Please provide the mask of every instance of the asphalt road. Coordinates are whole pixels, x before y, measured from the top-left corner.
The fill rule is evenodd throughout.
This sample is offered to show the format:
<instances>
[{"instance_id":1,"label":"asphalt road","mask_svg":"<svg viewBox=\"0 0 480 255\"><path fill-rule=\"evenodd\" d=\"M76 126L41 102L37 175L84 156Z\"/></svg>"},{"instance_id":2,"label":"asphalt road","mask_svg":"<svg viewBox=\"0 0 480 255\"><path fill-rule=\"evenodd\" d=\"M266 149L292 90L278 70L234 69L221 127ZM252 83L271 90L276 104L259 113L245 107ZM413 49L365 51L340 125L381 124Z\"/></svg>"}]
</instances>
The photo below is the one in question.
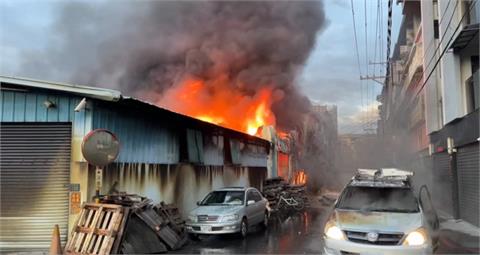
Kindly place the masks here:
<instances>
[{"instance_id":1,"label":"asphalt road","mask_svg":"<svg viewBox=\"0 0 480 255\"><path fill-rule=\"evenodd\" d=\"M329 211L325 208L316 208L308 211L288 216L278 217L272 217L267 230L260 227L250 230L247 238L243 239L235 235L230 235L208 236L202 237L200 241L192 241L182 249L174 252L178 254L192 253L235 254L318 254L322 253L323 247L322 235L324 222Z\"/></svg>"},{"instance_id":2,"label":"asphalt road","mask_svg":"<svg viewBox=\"0 0 480 255\"><path fill-rule=\"evenodd\" d=\"M179 254L321 254L323 251L323 227L331 209L330 207L319 206L317 203L314 207L305 212L295 214L288 216L279 216L271 218L267 229L259 227L250 230L247 238L243 239L237 235L229 235L207 236L202 237L200 241L192 241L181 249L170 253ZM439 246L435 253L438 254L478 254L478 238L466 237L453 232L441 230L440 235Z\"/></svg>"}]
</instances>

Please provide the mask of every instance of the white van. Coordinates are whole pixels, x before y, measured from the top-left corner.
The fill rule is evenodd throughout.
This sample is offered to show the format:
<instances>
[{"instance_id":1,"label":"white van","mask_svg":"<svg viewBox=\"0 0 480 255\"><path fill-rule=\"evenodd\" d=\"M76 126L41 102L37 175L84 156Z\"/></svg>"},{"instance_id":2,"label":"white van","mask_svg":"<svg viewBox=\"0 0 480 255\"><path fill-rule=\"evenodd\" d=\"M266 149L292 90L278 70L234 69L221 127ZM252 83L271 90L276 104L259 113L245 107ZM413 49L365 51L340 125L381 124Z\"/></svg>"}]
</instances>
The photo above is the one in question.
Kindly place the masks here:
<instances>
[{"instance_id":1,"label":"white van","mask_svg":"<svg viewBox=\"0 0 480 255\"><path fill-rule=\"evenodd\" d=\"M344 189L335 204L332 212L324 228L325 252L327 254L432 254L437 242L436 233L439 225L438 218L430 200L430 195L426 186L421 186L418 199L411 186L412 172L389 168L390 169L360 169Z\"/></svg>"}]
</instances>

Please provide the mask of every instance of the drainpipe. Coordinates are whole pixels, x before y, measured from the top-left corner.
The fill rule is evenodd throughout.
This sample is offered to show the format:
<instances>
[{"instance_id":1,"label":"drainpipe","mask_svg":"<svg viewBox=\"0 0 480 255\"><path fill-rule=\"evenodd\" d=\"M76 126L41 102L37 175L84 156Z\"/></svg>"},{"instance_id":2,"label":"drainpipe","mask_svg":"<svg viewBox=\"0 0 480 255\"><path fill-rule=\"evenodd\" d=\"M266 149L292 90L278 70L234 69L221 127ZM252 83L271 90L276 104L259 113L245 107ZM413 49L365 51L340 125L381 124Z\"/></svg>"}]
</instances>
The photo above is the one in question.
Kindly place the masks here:
<instances>
[{"instance_id":1,"label":"drainpipe","mask_svg":"<svg viewBox=\"0 0 480 255\"><path fill-rule=\"evenodd\" d=\"M457 154L456 156L457 151L455 147L454 146L454 142L453 138L449 137L447 139L447 143L448 153L450 156L450 168L452 176L452 188L453 210L453 215L455 219L460 219L459 202L459 194L458 179L457 162L456 164L457 158Z\"/></svg>"}]
</instances>

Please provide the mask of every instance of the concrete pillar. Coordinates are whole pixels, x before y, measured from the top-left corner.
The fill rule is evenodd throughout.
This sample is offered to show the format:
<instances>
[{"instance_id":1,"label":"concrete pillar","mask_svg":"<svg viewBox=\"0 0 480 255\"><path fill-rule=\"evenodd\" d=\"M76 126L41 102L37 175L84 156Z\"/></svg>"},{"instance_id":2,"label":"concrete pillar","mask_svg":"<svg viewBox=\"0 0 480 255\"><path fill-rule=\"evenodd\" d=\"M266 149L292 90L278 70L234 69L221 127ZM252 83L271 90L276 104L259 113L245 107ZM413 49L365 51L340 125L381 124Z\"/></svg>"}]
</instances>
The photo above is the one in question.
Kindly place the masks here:
<instances>
[{"instance_id":1,"label":"concrete pillar","mask_svg":"<svg viewBox=\"0 0 480 255\"><path fill-rule=\"evenodd\" d=\"M454 53L453 50L447 50L440 61L441 69L441 92L443 100L442 109L444 118L442 124L444 125L455 119L464 115L461 82L460 57L459 55ZM457 36L453 33L460 21L462 12L460 6L462 3L458 0L450 2L450 5L458 4L457 9L452 6L447 6L448 1L438 1L439 5L439 19L444 20L440 25L439 29L440 35L440 40L445 36L438 51L439 55L447 47L451 37ZM450 17L452 20L449 27ZM460 28L456 33L460 32Z\"/></svg>"},{"instance_id":2,"label":"concrete pillar","mask_svg":"<svg viewBox=\"0 0 480 255\"><path fill-rule=\"evenodd\" d=\"M422 27L423 53L423 61L424 75L423 80L424 82L432 71L434 64L437 59L434 55L435 50L437 46L437 41L434 37L434 8L436 8L431 0L422 0L421 3ZM425 111L426 127L428 135L429 134L442 128L441 101L441 96L439 86L439 72L437 67L425 85L424 89L425 97Z\"/></svg>"},{"instance_id":3,"label":"concrete pillar","mask_svg":"<svg viewBox=\"0 0 480 255\"><path fill-rule=\"evenodd\" d=\"M92 113L91 102L89 102L88 107L78 112L74 112L74 117L72 123L72 135L70 173L70 184L80 184L81 204L90 200L87 196L88 192L88 164L83 157L81 150L81 144L85 135L92 130ZM79 214L70 211L68 225L68 233L69 235ZM74 100L75 104L79 104L80 99Z\"/></svg>"}]
</instances>

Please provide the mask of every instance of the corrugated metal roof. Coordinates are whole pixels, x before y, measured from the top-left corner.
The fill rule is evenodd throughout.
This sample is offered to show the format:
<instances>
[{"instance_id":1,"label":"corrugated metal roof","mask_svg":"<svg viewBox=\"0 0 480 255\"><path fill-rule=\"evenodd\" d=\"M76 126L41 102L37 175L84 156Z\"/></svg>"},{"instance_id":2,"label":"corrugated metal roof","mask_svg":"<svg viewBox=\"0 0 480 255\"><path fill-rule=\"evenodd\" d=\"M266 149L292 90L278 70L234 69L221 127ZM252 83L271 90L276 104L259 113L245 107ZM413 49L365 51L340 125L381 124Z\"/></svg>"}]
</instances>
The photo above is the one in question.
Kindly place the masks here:
<instances>
[{"instance_id":1,"label":"corrugated metal roof","mask_svg":"<svg viewBox=\"0 0 480 255\"><path fill-rule=\"evenodd\" d=\"M45 81L18 77L4 76L0 76L0 83L7 83L25 86L28 87L54 90L67 92L87 97L108 101L117 101L121 99L121 94L119 91L101 88L70 84Z\"/></svg>"},{"instance_id":2,"label":"corrugated metal roof","mask_svg":"<svg viewBox=\"0 0 480 255\"><path fill-rule=\"evenodd\" d=\"M0 83L6 83L28 87L66 92L91 98L107 101L115 102L140 108L144 110L148 109L152 110L156 113L162 113L172 117L189 123L195 126L201 127L213 130L218 134L222 135L228 133L230 137L241 139L251 143L260 144L269 148L270 142L264 139L235 130L220 126L207 122L160 107L149 102L143 101L135 98L124 96L119 91L95 87L54 82L31 79L27 78L7 76L0 76Z\"/></svg>"},{"instance_id":3,"label":"corrugated metal roof","mask_svg":"<svg viewBox=\"0 0 480 255\"><path fill-rule=\"evenodd\" d=\"M269 141L259 137L250 135L236 130L221 126L208 122L203 121L199 119L163 108L160 107L149 102L143 101L135 98L127 97L122 97L121 103L147 109L149 108L156 111L156 112L172 116L178 118L182 121L188 122L195 126L204 128L208 128L214 130L217 135L228 134L231 138L239 139L248 143L260 144L267 147L269 149L270 143Z\"/></svg>"}]
</instances>

